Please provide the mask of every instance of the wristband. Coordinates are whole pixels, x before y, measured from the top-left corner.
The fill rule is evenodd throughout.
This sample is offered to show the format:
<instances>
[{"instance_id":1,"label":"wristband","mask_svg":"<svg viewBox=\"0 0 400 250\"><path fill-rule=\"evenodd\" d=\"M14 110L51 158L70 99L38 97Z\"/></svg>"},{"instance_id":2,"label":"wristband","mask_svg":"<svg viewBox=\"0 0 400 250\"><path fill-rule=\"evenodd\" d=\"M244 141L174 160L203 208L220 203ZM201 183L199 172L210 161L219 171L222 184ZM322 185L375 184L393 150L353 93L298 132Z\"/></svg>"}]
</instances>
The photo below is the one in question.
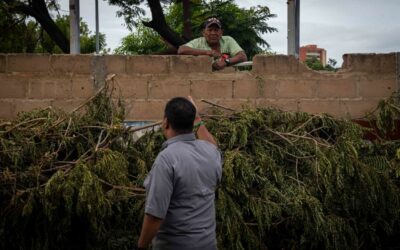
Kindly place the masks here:
<instances>
[{"instance_id":1,"label":"wristband","mask_svg":"<svg viewBox=\"0 0 400 250\"><path fill-rule=\"evenodd\" d=\"M198 129L201 125L204 125L204 121L200 120L202 121L197 122L193 127L194 129Z\"/></svg>"}]
</instances>

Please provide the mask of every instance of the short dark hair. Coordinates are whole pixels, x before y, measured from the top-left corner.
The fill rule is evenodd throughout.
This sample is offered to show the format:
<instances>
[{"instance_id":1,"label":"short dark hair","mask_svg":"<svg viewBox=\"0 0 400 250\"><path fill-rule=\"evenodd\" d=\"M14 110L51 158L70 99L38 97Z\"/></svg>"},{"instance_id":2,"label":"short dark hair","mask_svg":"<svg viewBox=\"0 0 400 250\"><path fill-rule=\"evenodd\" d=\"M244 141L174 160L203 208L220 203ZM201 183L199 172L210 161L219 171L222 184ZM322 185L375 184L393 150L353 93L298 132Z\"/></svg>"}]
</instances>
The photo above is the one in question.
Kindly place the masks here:
<instances>
[{"instance_id":1,"label":"short dark hair","mask_svg":"<svg viewBox=\"0 0 400 250\"><path fill-rule=\"evenodd\" d=\"M173 130L179 134L188 133L192 132L193 128L193 125L196 113L196 109L194 105L187 99L182 97L175 97L166 103L164 114Z\"/></svg>"}]
</instances>

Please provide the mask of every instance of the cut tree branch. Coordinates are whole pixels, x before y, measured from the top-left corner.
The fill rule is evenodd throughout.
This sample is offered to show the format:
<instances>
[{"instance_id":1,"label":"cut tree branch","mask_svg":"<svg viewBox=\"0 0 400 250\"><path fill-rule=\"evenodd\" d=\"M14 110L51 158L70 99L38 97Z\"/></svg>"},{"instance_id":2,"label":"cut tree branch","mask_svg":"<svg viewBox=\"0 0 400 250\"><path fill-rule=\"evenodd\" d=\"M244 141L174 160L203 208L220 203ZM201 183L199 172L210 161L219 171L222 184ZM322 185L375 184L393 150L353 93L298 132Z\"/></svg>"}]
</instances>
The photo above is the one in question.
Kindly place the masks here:
<instances>
[{"instance_id":1,"label":"cut tree branch","mask_svg":"<svg viewBox=\"0 0 400 250\"><path fill-rule=\"evenodd\" d=\"M178 48L178 47L186 42L179 34L175 32L170 28L166 22L164 13L163 12L161 4L159 0L147 0L148 4L150 8L152 15L152 20L149 22L142 22L145 26L153 29L166 41L176 48Z\"/></svg>"}]
</instances>

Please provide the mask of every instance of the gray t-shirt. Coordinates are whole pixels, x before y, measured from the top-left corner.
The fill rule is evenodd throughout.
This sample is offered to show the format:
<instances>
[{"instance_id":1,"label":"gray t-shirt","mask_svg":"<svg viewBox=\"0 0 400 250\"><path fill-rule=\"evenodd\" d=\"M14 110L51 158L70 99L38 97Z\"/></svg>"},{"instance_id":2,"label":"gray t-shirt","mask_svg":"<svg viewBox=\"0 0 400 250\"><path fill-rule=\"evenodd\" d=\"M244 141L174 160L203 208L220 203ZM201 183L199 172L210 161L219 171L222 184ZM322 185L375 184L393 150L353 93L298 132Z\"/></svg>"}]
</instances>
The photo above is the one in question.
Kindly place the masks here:
<instances>
[{"instance_id":1,"label":"gray t-shirt","mask_svg":"<svg viewBox=\"0 0 400 250\"><path fill-rule=\"evenodd\" d=\"M186 249L190 250L201 249L216 249L216 236L215 207L214 203L216 187L221 178L222 172L222 162L220 152L216 146L204 140L196 140L195 134L182 134L169 139L163 145L163 149L159 154L156 159L151 170L144 183L147 195L145 209L146 213L164 220L157 235L153 241L153 249L178 249L182 250Z\"/></svg>"}]
</instances>

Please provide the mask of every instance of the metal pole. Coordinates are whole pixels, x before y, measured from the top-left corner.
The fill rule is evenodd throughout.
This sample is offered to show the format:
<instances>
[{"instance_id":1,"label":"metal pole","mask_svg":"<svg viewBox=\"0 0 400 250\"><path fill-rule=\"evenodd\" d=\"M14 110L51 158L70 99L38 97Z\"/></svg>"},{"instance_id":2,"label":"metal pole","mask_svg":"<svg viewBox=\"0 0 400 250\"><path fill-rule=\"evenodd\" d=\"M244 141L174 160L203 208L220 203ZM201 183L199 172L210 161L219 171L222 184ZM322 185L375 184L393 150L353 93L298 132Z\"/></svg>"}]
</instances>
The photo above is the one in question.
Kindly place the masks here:
<instances>
[{"instance_id":1,"label":"metal pole","mask_svg":"<svg viewBox=\"0 0 400 250\"><path fill-rule=\"evenodd\" d=\"M79 8L79 0L69 0L70 20L70 54L79 54L80 52L80 39L79 41L80 36L79 23L80 19Z\"/></svg>"},{"instance_id":2,"label":"metal pole","mask_svg":"<svg viewBox=\"0 0 400 250\"><path fill-rule=\"evenodd\" d=\"M99 17L98 4L98 0L95 0L95 10L96 14L95 12L96 20L96 54L99 54L99 46L100 48L99 41Z\"/></svg>"},{"instance_id":3,"label":"metal pole","mask_svg":"<svg viewBox=\"0 0 400 250\"><path fill-rule=\"evenodd\" d=\"M288 0L287 5L288 3L288 55L294 55L297 59L299 56L299 50L300 44L299 40L300 34L300 0Z\"/></svg>"}]
</instances>

